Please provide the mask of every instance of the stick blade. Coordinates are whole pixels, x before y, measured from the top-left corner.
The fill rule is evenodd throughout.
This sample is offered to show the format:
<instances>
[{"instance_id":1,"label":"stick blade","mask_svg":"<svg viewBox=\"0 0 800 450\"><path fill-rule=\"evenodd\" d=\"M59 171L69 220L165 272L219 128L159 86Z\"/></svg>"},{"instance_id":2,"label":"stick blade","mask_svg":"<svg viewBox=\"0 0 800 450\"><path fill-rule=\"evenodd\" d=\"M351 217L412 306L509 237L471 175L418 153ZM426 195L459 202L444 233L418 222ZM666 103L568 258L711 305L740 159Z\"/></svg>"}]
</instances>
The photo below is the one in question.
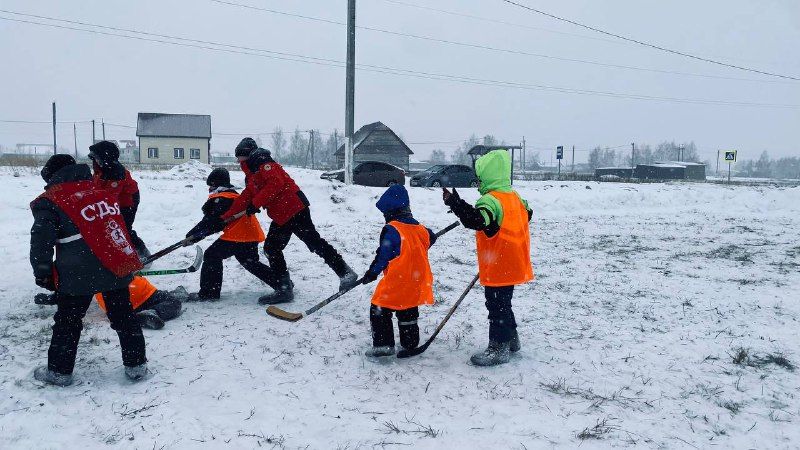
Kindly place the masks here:
<instances>
[{"instance_id":1,"label":"stick blade","mask_svg":"<svg viewBox=\"0 0 800 450\"><path fill-rule=\"evenodd\" d=\"M189 273L196 272L202 266L204 254L203 250L199 245L195 247L196 251L195 259L192 265L187 269Z\"/></svg>"},{"instance_id":2,"label":"stick blade","mask_svg":"<svg viewBox=\"0 0 800 450\"><path fill-rule=\"evenodd\" d=\"M403 349L399 351L396 355L397 358L403 359L411 357L416 356L423 353L428 347L427 343L425 345L411 349Z\"/></svg>"},{"instance_id":3,"label":"stick blade","mask_svg":"<svg viewBox=\"0 0 800 450\"><path fill-rule=\"evenodd\" d=\"M295 313L286 311L279 308L271 304L266 310L267 314L278 319L290 322L294 322L298 321L304 317L304 313Z\"/></svg>"}]
</instances>

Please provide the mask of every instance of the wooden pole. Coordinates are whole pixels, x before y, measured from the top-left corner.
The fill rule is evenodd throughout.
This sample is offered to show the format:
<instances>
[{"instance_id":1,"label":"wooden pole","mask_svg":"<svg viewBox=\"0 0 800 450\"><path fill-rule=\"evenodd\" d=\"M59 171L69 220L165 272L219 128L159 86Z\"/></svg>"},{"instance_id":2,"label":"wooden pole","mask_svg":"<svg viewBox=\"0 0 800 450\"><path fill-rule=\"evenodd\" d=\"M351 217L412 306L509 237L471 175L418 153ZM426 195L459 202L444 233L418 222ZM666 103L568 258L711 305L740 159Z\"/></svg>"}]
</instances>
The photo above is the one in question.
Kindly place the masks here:
<instances>
[{"instance_id":1,"label":"wooden pole","mask_svg":"<svg viewBox=\"0 0 800 450\"><path fill-rule=\"evenodd\" d=\"M55 155L57 152L57 146L56 125L56 104L54 101L52 104L52 117L53 139L53 154Z\"/></svg>"},{"instance_id":2,"label":"wooden pole","mask_svg":"<svg viewBox=\"0 0 800 450\"><path fill-rule=\"evenodd\" d=\"M348 0L347 31L347 50L346 73L346 95L345 128L346 140L344 164L344 180L347 185L353 184L353 149L354 119L354 102L355 80L355 31L356 9L356 0Z\"/></svg>"}]
</instances>

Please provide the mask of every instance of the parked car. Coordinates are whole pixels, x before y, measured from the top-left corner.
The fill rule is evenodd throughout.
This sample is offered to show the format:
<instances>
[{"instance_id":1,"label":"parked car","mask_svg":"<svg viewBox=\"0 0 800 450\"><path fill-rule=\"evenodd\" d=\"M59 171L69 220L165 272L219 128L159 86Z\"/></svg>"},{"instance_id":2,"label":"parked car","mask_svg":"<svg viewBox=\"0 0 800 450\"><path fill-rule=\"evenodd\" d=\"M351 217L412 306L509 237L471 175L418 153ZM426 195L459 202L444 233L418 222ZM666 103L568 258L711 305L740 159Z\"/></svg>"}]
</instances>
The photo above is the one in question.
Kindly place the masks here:
<instances>
[{"instance_id":1,"label":"parked car","mask_svg":"<svg viewBox=\"0 0 800 450\"><path fill-rule=\"evenodd\" d=\"M410 186L433 187L479 187L479 180L471 167L464 165L436 165L426 170L415 175L410 180Z\"/></svg>"},{"instance_id":2,"label":"parked car","mask_svg":"<svg viewBox=\"0 0 800 450\"><path fill-rule=\"evenodd\" d=\"M379 187L390 186L394 184L405 185L405 170L390 164L376 161L367 161L357 164L353 171L353 178L354 184L366 186L372 186ZM344 182L344 169L334 171L326 172L321 175L321 179L336 180Z\"/></svg>"}]
</instances>

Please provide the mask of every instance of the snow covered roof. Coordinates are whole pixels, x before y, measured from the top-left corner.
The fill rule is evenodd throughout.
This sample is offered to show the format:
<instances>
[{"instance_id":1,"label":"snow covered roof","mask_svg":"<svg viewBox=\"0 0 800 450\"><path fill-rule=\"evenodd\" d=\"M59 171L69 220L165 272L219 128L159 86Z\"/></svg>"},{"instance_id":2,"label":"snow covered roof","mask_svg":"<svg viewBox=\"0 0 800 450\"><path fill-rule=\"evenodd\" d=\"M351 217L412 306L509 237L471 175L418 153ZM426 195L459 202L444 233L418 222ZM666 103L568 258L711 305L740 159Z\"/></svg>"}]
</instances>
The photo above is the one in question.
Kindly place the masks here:
<instances>
[{"instance_id":1,"label":"snow covered roof","mask_svg":"<svg viewBox=\"0 0 800 450\"><path fill-rule=\"evenodd\" d=\"M140 137L175 137L202 138L211 139L211 115L176 114L156 113L139 113L137 121L137 131L136 135Z\"/></svg>"}]
</instances>

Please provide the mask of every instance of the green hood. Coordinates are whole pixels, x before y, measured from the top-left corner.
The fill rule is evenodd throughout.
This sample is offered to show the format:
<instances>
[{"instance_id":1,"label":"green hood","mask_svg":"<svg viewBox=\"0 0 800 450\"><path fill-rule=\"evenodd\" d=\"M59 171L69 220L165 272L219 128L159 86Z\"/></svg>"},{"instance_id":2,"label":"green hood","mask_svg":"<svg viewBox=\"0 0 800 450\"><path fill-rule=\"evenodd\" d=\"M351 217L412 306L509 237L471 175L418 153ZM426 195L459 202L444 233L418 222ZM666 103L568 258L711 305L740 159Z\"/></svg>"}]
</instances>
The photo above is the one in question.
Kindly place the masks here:
<instances>
[{"instance_id":1,"label":"green hood","mask_svg":"<svg viewBox=\"0 0 800 450\"><path fill-rule=\"evenodd\" d=\"M494 150L477 159L475 166L475 171L480 180L480 186L479 191L483 195L491 191L511 192L511 161L509 152L505 150Z\"/></svg>"}]
</instances>

